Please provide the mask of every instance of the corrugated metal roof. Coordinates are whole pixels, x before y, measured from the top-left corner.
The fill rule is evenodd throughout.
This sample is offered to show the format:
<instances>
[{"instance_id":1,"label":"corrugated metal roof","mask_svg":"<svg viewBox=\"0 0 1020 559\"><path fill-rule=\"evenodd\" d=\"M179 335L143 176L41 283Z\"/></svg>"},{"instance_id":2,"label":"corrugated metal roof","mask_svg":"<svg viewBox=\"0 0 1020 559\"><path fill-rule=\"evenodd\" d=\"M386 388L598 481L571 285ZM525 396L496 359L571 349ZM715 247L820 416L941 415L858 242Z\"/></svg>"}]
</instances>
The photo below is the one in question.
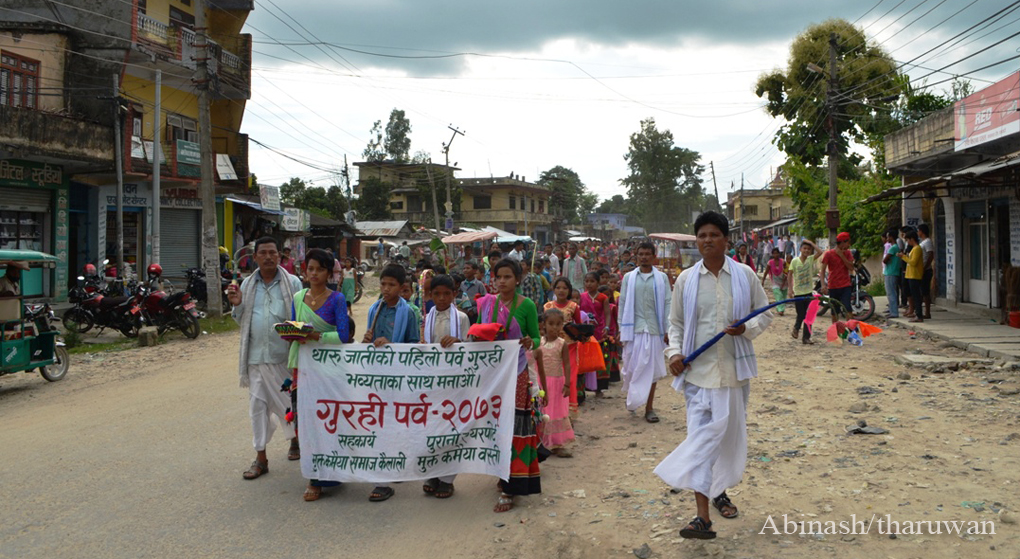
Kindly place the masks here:
<instances>
[{"instance_id":1,"label":"corrugated metal roof","mask_svg":"<svg viewBox=\"0 0 1020 559\"><path fill-rule=\"evenodd\" d=\"M405 220L400 221L362 221L357 223L357 229L360 236L371 237L395 237L400 235L403 228L409 223Z\"/></svg>"}]
</instances>

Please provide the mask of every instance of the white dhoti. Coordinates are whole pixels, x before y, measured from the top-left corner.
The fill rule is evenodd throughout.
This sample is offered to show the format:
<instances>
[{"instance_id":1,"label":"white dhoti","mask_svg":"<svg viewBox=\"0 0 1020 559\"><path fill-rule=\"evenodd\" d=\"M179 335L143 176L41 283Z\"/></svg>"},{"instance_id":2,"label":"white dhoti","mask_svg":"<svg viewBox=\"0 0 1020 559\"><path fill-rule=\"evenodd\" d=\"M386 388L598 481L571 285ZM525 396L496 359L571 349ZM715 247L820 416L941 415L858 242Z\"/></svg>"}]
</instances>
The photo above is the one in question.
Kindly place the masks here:
<instances>
[{"instance_id":1,"label":"white dhoti","mask_svg":"<svg viewBox=\"0 0 1020 559\"><path fill-rule=\"evenodd\" d=\"M253 434L253 444L256 451L264 451L276 428L272 416L275 416L288 439L294 438L295 434L293 425L287 423L285 418L287 409L291 404L289 393L280 391L283 382L290 377L290 371L285 364L265 364L248 366L250 400L250 412Z\"/></svg>"},{"instance_id":2,"label":"white dhoti","mask_svg":"<svg viewBox=\"0 0 1020 559\"><path fill-rule=\"evenodd\" d=\"M689 489L713 498L739 483L745 470L747 453L746 410L750 386L708 389L685 383L684 390L687 406L687 439L661 462L653 472L675 489Z\"/></svg>"},{"instance_id":3,"label":"white dhoti","mask_svg":"<svg viewBox=\"0 0 1020 559\"><path fill-rule=\"evenodd\" d=\"M653 384L667 375L663 353L665 346L662 336L645 333L635 333L633 341L624 342L623 347L621 368L622 390L627 394L626 407L629 411L635 411L646 404Z\"/></svg>"}]
</instances>

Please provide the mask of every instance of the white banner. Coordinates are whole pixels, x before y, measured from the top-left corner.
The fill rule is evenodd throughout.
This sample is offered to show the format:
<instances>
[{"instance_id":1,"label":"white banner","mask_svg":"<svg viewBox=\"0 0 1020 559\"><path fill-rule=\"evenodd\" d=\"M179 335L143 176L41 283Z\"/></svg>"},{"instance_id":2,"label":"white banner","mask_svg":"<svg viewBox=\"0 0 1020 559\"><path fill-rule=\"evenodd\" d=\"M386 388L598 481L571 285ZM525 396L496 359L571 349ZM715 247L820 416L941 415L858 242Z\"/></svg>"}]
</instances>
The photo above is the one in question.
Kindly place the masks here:
<instances>
[{"instance_id":1,"label":"white banner","mask_svg":"<svg viewBox=\"0 0 1020 559\"><path fill-rule=\"evenodd\" d=\"M302 472L306 478L347 482L382 482L418 480L461 473L487 474L506 479L510 469L518 352L518 341L464 343L443 350L438 344L393 344L378 348L364 343L335 346L304 345L299 352L297 401Z\"/></svg>"}]
</instances>

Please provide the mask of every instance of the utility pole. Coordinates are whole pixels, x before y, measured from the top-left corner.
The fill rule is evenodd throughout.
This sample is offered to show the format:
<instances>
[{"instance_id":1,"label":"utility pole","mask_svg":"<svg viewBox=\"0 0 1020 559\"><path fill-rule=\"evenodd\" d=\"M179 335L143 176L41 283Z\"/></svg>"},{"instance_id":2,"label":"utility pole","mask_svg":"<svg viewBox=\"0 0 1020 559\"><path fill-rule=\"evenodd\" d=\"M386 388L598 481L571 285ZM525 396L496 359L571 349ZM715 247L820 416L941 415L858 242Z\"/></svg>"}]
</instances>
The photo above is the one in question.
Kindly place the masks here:
<instances>
[{"instance_id":1,"label":"utility pole","mask_svg":"<svg viewBox=\"0 0 1020 559\"><path fill-rule=\"evenodd\" d=\"M449 142L443 144L443 151L445 156L446 174L446 199L445 208L446 212L445 216L447 220L451 225L448 229L451 234L453 233L452 221L453 217L453 207L451 191L451 172L449 160L449 151L452 143L458 134L463 135L464 133L451 125L447 128L452 130L453 134Z\"/></svg>"},{"instance_id":2,"label":"utility pole","mask_svg":"<svg viewBox=\"0 0 1020 559\"><path fill-rule=\"evenodd\" d=\"M710 167L712 175L714 189L714 193L716 201L721 209L721 204L719 200L718 192L718 188L716 180L716 175L714 169L714 161L710 161Z\"/></svg>"},{"instance_id":3,"label":"utility pole","mask_svg":"<svg viewBox=\"0 0 1020 559\"><path fill-rule=\"evenodd\" d=\"M114 73L113 78L114 135L115 145L114 153L115 157L116 189L116 239L117 261L117 273L120 278L125 278L124 237L123 219L124 215L123 206L124 191L123 170L123 150L122 129L123 125L119 93L119 74Z\"/></svg>"},{"instance_id":4,"label":"utility pole","mask_svg":"<svg viewBox=\"0 0 1020 559\"><path fill-rule=\"evenodd\" d=\"M838 132L836 120L838 80L837 65L837 37L835 33L830 33L829 44L829 86L827 90L826 103L828 110L828 124L829 132L828 155L829 190L829 208L826 212L826 224L829 230L829 247L834 248L836 244L836 237L839 226L839 211L837 206L838 178L838 167L840 152L838 142Z\"/></svg>"},{"instance_id":5,"label":"utility pole","mask_svg":"<svg viewBox=\"0 0 1020 559\"><path fill-rule=\"evenodd\" d=\"M741 237L745 236L744 225L744 215L745 211L744 200L744 175L742 172L741 177L740 200L740 229Z\"/></svg>"},{"instance_id":6,"label":"utility pole","mask_svg":"<svg viewBox=\"0 0 1020 559\"><path fill-rule=\"evenodd\" d=\"M222 318L220 274L217 244L217 225L213 169L213 161L209 91L210 81L208 62L210 54L206 23L206 0L195 0L194 6L196 25L196 49L198 53L196 77L195 81L198 88L199 132L201 173L202 225L202 258L207 280L207 310L213 318Z\"/></svg>"},{"instance_id":7,"label":"utility pole","mask_svg":"<svg viewBox=\"0 0 1020 559\"><path fill-rule=\"evenodd\" d=\"M431 171L431 161L427 161L425 165L427 176L429 182L432 199L432 202L437 238L440 234L440 221L437 198L436 188Z\"/></svg>"},{"instance_id":8,"label":"utility pole","mask_svg":"<svg viewBox=\"0 0 1020 559\"><path fill-rule=\"evenodd\" d=\"M161 70L156 69L155 74L155 106L153 120L153 139L152 188L153 192L152 219L151 227L153 232L151 245L152 257L152 262L158 263L160 259L161 238L160 233L161 218L160 214L161 204L161 163L162 157L161 136Z\"/></svg>"}]
</instances>

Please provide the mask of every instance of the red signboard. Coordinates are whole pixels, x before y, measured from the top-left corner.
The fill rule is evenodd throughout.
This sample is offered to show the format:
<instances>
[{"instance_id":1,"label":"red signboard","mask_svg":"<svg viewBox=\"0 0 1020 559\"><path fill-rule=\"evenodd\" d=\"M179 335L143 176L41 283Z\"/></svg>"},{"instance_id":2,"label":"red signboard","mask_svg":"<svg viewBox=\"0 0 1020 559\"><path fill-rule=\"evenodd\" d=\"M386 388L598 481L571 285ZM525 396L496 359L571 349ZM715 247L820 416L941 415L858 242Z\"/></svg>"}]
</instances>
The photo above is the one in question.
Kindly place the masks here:
<instances>
[{"instance_id":1,"label":"red signboard","mask_svg":"<svg viewBox=\"0 0 1020 559\"><path fill-rule=\"evenodd\" d=\"M1020 133L1020 72L1016 72L1008 77L955 103L955 122L954 126L955 150L959 151L1014 134Z\"/></svg>"}]
</instances>

